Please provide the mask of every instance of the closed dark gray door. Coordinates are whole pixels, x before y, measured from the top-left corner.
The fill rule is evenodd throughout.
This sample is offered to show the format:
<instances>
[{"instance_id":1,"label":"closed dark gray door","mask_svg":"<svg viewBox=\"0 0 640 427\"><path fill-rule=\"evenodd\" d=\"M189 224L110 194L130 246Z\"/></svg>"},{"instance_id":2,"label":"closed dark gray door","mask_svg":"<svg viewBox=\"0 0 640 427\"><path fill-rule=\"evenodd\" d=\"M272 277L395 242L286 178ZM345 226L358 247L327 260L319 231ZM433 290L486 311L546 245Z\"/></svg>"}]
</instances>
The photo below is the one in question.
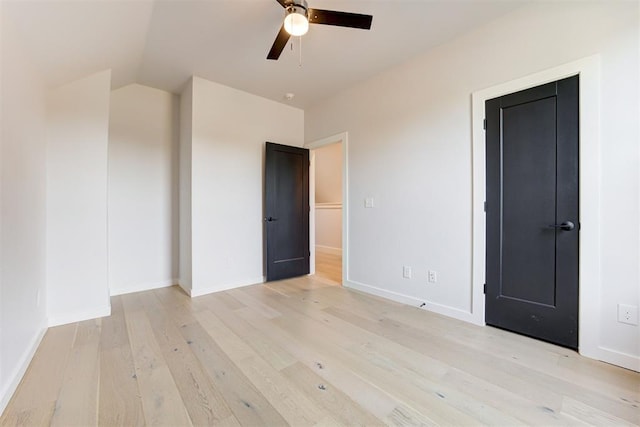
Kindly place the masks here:
<instances>
[{"instance_id":1,"label":"closed dark gray door","mask_svg":"<svg viewBox=\"0 0 640 427\"><path fill-rule=\"evenodd\" d=\"M266 142L265 160L265 254L266 276L267 281L277 280L309 274L309 150L300 148Z\"/></svg>"},{"instance_id":2,"label":"closed dark gray door","mask_svg":"<svg viewBox=\"0 0 640 427\"><path fill-rule=\"evenodd\" d=\"M562 80L486 101L487 234L486 253L486 323L574 349L578 348L578 309L579 189L578 168L579 128L578 75Z\"/></svg>"}]
</instances>

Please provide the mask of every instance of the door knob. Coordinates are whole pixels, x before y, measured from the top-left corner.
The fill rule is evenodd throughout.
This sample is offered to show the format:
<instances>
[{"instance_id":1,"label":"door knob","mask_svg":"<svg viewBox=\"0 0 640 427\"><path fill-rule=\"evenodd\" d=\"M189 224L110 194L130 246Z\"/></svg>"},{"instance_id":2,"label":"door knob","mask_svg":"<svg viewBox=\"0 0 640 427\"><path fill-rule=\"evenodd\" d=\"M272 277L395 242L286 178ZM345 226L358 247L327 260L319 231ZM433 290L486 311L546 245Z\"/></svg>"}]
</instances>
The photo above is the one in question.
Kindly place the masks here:
<instances>
[{"instance_id":1,"label":"door knob","mask_svg":"<svg viewBox=\"0 0 640 427\"><path fill-rule=\"evenodd\" d=\"M574 229L575 229L575 224L570 221L566 221L561 224L555 224L549 225L549 228L560 229L566 231L570 231Z\"/></svg>"},{"instance_id":2,"label":"door knob","mask_svg":"<svg viewBox=\"0 0 640 427\"><path fill-rule=\"evenodd\" d=\"M277 221L277 218L271 217L267 217L269 218L265 218L265 221L270 222Z\"/></svg>"}]
</instances>

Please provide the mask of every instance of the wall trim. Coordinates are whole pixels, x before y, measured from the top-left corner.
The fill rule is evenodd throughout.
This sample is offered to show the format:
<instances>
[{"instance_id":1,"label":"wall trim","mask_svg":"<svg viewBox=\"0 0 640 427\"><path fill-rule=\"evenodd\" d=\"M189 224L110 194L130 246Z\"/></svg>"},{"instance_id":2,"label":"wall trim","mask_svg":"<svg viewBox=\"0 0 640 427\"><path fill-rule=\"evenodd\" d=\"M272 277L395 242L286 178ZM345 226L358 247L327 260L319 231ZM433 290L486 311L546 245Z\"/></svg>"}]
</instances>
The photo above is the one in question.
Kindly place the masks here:
<instances>
[{"instance_id":1,"label":"wall trim","mask_svg":"<svg viewBox=\"0 0 640 427\"><path fill-rule=\"evenodd\" d=\"M315 203L315 209L342 209L342 204L341 202L333 203L329 202L326 202L322 203Z\"/></svg>"},{"instance_id":2,"label":"wall trim","mask_svg":"<svg viewBox=\"0 0 640 427\"><path fill-rule=\"evenodd\" d=\"M110 289L110 296L115 296L144 291L156 289L169 287L173 286L178 283L178 279L171 279L158 282L146 282L134 284L130 286L121 288Z\"/></svg>"},{"instance_id":3,"label":"wall trim","mask_svg":"<svg viewBox=\"0 0 640 427\"><path fill-rule=\"evenodd\" d=\"M342 224L342 284L347 283L349 275L349 264L348 260L349 256L348 246L349 242L349 210L348 197L349 181L348 166L349 162L348 153L348 132L344 131L321 139L305 143L303 147L311 150L335 143L342 143L342 216L341 220ZM315 253L314 249L316 240L315 235L315 197L311 197L315 195L315 159L311 161L310 176L312 172L314 177L310 180L310 249L311 253L310 262L310 274L315 274Z\"/></svg>"},{"instance_id":4,"label":"wall trim","mask_svg":"<svg viewBox=\"0 0 640 427\"><path fill-rule=\"evenodd\" d=\"M348 288L385 298L396 302L408 305L428 311L467 322L474 323L472 313L456 308L431 302L411 296L395 292L358 282L354 281L345 281L344 286Z\"/></svg>"},{"instance_id":5,"label":"wall trim","mask_svg":"<svg viewBox=\"0 0 640 427\"><path fill-rule=\"evenodd\" d=\"M317 253L318 252L329 254L342 256L342 249L340 248L321 245L315 245L315 249Z\"/></svg>"},{"instance_id":6,"label":"wall trim","mask_svg":"<svg viewBox=\"0 0 640 427\"><path fill-rule=\"evenodd\" d=\"M102 307L98 307L86 310L78 311L71 313L66 313L58 315L49 316L48 321L48 326L50 327L73 323L93 319L111 316L111 308L110 304Z\"/></svg>"},{"instance_id":7,"label":"wall trim","mask_svg":"<svg viewBox=\"0 0 640 427\"><path fill-rule=\"evenodd\" d=\"M45 326L40 331L35 334L27 348L20 359L20 362L14 370L13 374L9 376L10 380L0 393L0 415L3 413L25 374L48 328Z\"/></svg>"},{"instance_id":8,"label":"wall trim","mask_svg":"<svg viewBox=\"0 0 640 427\"><path fill-rule=\"evenodd\" d=\"M640 357L638 356L632 355L607 348L603 347L599 347L597 356L593 357L599 360L609 363L628 369L638 372L640 372Z\"/></svg>"},{"instance_id":9,"label":"wall trim","mask_svg":"<svg viewBox=\"0 0 640 427\"><path fill-rule=\"evenodd\" d=\"M183 289L190 296L193 298L209 294L233 289L265 283L266 278L263 276L259 277L240 282L215 286L200 288L192 288L188 290L184 288Z\"/></svg>"},{"instance_id":10,"label":"wall trim","mask_svg":"<svg viewBox=\"0 0 640 427\"><path fill-rule=\"evenodd\" d=\"M485 163L484 104L486 100L578 74L580 75L580 161L580 218L581 226L579 255L580 259L579 272L580 281L579 304L579 354L615 364L620 363L620 358L612 356L614 352L599 347L601 311L600 302L601 285L600 214L600 188L601 178L600 155L601 147L600 124L600 97L601 83L599 54L588 57L472 93L472 140L473 183L472 284L472 312L474 323L484 324L485 304L483 289L485 274L485 244L486 240L485 217L483 206L486 188L485 177L486 167Z\"/></svg>"}]
</instances>

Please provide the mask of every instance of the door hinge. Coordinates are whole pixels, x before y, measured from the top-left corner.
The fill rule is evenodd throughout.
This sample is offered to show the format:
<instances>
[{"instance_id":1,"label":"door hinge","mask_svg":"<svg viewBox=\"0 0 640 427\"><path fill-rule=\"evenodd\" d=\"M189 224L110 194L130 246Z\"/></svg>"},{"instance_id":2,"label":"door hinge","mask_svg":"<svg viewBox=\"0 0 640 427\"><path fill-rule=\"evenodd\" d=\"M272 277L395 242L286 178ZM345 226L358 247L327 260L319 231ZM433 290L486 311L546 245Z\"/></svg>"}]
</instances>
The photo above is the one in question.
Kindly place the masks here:
<instances>
[{"instance_id":1,"label":"door hinge","mask_svg":"<svg viewBox=\"0 0 640 427\"><path fill-rule=\"evenodd\" d=\"M483 121L483 129L486 130L487 128L487 121L486 117Z\"/></svg>"},{"instance_id":2,"label":"door hinge","mask_svg":"<svg viewBox=\"0 0 640 427\"><path fill-rule=\"evenodd\" d=\"M483 293L486 294L487 292L487 287L486 282L483 287Z\"/></svg>"},{"instance_id":3,"label":"door hinge","mask_svg":"<svg viewBox=\"0 0 640 427\"><path fill-rule=\"evenodd\" d=\"M484 212L487 212L487 203L485 200L483 206Z\"/></svg>"}]
</instances>

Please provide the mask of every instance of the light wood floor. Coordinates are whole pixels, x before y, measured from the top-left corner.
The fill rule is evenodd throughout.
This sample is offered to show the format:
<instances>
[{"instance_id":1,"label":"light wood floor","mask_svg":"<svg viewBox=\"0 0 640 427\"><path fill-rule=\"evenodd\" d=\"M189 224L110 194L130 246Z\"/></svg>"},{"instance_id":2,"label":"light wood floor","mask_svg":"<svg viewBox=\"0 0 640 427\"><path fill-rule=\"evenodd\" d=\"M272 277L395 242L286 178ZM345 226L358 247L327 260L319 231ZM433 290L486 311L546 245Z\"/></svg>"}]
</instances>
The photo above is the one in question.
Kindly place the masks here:
<instances>
[{"instance_id":1,"label":"light wood floor","mask_svg":"<svg viewBox=\"0 0 640 427\"><path fill-rule=\"evenodd\" d=\"M327 279L338 284L342 284L342 256L328 253L316 249L316 276Z\"/></svg>"},{"instance_id":2,"label":"light wood floor","mask_svg":"<svg viewBox=\"0 0 640 427\"><path fill-rule=\"evenodd\" d=\"M578 356L575 352L488 327L479 327L349 290L319 278L309 277L252 286L191 299L176 287L111 298L113 314L109 317L49 329L22 383L0 421L2 425L232 425L256 426L421 425L630 425L639 423L639 374Z\"/></svg>"}]
</instances>

